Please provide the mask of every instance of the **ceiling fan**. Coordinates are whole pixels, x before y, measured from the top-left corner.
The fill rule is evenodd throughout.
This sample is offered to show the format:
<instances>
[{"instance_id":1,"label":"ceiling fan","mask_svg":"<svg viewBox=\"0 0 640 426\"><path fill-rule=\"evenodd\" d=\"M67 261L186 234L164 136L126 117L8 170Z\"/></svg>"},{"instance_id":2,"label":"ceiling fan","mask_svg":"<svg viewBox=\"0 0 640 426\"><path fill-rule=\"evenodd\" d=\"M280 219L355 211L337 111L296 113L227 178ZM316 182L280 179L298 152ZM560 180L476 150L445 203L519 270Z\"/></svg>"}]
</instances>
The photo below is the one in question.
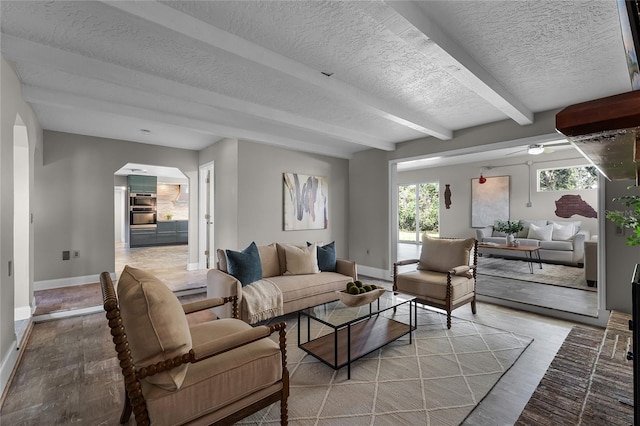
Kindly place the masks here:
<instances>
[{"instance_id":1,"label":"ceiling fan","mask_svg":"<svg viewBox=\"0 0 640 426\"><path fill-rule=\"evenodd\" d=\"M543 144L531 144L526 147L510 153L505 155L512 155L520 153L525 152L530 155L539 155L544 153L546 154L551 153L556 151L552 148ZM563 142L559 143L550 144L548 145L555 146L561 146L570 145L570 142Z\"/></svg>"}]
</instances>

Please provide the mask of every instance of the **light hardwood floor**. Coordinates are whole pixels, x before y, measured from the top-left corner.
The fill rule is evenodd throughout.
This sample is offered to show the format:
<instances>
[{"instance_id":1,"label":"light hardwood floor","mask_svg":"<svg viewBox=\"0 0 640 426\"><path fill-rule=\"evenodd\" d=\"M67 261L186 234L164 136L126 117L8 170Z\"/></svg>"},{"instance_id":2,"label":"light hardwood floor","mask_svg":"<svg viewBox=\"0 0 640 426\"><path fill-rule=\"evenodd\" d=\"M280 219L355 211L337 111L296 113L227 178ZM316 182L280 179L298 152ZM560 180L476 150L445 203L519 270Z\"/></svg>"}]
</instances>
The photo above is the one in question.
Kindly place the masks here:
<instances>
[{"instance_id":1,"label":"light hardwood floor","mask_svg":"<svg viewBox=\"0 0 640 426\"><path fill-rule=\"evenodd\" d=\"M41 325L47 328L47 339L53 339L60 344L52 354L39 350L41 342L29 341L26 348L32 349L30 365L46 365L52 368L25 369L24 365L19 366L14 382L9 389L0 416L11 424L64 424L82 419L82 424L94 424L103 423L105 410L109 410L109 423L116 424L119 413L119 404L114 404L114 400L121 400L121 377L110 377L106 384L96 380L98 372L115 360L115 353L91 353L91 345L80 354L72 352L78 342L94 339L98 336L105 337L103 333L96 333L94 327L107 327L102 314L94 314L81 317L57 320ZM486 303L478 302L477 314L473 315L468 305L454 311L454 316L532 337L534 341L515 364L502 378L463 424L470 425L509 425L515 422L535 389L574 323ZM77 409L69 411L68 406L57 402L72 398ZM162 262L162 257L147 257ZM111 351L113 345L106 345Z\"/></svg>"}]
</instances>

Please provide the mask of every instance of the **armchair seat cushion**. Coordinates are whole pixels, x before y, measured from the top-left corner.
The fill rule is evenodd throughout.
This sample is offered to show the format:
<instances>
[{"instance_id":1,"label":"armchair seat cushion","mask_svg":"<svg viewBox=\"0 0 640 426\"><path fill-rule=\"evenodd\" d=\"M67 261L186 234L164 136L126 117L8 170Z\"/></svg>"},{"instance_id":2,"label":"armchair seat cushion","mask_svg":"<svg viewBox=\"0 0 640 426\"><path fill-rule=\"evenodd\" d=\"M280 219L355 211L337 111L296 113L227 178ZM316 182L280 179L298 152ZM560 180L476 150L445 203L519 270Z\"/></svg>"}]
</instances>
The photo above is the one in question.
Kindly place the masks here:
<instances>
[{"instance_id":1,"label":"armchair seat cushion","mask_svg":"<svg viewBox=\"0 0 640 426\"><path fill-rule=\"evenodd\" d=\"M150 419L154 419L154 424L182 424L202 417L203 413L210 413L207 422L216 421L216 411L228 406L245 397L279 383L283 373L281 355L278 344L272 340L265 338L202 361L190 365L179 392L172 392L144 382L142 384ZM243 321L235 319L221 319L196 325L190 329L194 347L209 341L216 336L223 336L253 328ZM222 412L219 417L224 417Z\"/></svg>"},{"instance_id":2,"label":"armchair seat cushion","mask_svg":"<svg viewBox=\"0 0 640 426\"><path fill-rule=\"evenodd\" d=\"M442 301L446 300L447 282L447 274L431 271L419 270L409 272L405 272L396 276L396 283L398 291L405 292L417 296L425 296L437 300ZM464 296L474 292L474 279L467 278L466 276L454 276L451 277L452 291L452 300L454 301L463 298Z\"/></svg>"}]
</instances>

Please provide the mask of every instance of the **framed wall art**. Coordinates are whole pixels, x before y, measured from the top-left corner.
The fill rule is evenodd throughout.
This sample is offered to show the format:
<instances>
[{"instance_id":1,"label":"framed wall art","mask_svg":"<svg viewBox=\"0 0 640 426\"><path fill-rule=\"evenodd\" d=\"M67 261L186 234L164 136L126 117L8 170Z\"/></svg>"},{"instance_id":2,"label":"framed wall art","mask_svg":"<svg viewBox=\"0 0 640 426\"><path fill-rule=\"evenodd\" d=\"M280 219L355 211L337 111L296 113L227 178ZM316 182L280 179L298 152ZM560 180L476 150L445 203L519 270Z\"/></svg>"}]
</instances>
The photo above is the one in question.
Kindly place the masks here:
<instances>
[{"instance_id":1,"label":"framed wall art","mask_svg":"<svg viewBox=\"0 0 640 426\"><path fill-rule=\"evenodd\" d=\"M509 220L510 176L500 176L498 177L486 177L486 181L480 185L479 178L473 178L471 182L471 192L472 196L471 205L471 226L475 228L493 225L496 220Z\"/></svg>"},{"instance_id":2,"label":"framed wall art","mask_svg":"<svg viewBox=\"0 0 640 426\"><path fill-rule=\"evenodd\" d=\"M284 200L283 213L284 230L324 229L328 229L328 181L327 177L300 174L296 173L283 173L283 196Z\"/></svg>"}]
</instances>

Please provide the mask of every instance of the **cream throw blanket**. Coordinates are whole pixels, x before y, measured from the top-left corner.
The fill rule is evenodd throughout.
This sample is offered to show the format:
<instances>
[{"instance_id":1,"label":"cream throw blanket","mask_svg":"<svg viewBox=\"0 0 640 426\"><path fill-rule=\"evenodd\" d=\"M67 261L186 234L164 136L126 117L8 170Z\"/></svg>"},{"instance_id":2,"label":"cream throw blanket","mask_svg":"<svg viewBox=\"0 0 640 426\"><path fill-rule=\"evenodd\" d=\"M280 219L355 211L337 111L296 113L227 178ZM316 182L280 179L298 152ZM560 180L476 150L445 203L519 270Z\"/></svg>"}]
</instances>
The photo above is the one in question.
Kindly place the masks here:
<instances>
[{"instance_id":1,"label":"cream throw blanket","mask_svg":"<svg viewBox=\"0 0 640 426\"><path fill-rule=\"evenodd\" d=\"M280 289L271 281L264 279L250 284L242 288L241 319L250 324L276 317L284 314L283 305L283 298Z\"/></svg>"}]
</instances>

